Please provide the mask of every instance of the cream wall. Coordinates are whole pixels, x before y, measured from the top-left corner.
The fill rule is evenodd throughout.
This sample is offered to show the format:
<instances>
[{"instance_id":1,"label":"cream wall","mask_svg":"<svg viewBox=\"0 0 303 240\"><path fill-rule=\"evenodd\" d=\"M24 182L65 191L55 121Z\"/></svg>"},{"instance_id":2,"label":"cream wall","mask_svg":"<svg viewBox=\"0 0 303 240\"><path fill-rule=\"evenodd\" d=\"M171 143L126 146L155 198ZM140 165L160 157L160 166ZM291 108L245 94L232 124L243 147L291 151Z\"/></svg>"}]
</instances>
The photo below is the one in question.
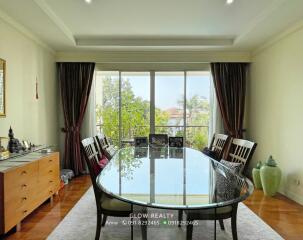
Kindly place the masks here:
<instances>
[{"instance_id":1,"label":"cream wall","mask_svg":"<svg viewBox=\"0 0 303 240\"><path fill-rule=\"evenodd\" d=\"M269 155L273 155L283 172L283 177L280 192L300 203L303 204L303 143L302 139L303 133L303 28L300 28L284 37L270 46L255 55L252 59L251 72L248 89L248 137L257 142L258 146L250 167L255 166L257 161L267 159Z\"/></svg>"},{"instance_id":2,"label":"cream wall","mask_svg":"<svg viewBox=\"0 0 303 240\"><path fill-rule=\"evenodd\" d=\"M7 69L6 76L7 109L5 118L0 118L0 136L7 136L10 125L12 126L16 138L21 139L26 139L37 144L53 144L57 145L58 137L57 102L57 85L55 75L55 58L54 53L24 35L9 24L0 19L0 58L6 59L6 65ZM35 100L35 88L36 76L39 84L39 100Z\"/></svg>"}]
</instances>

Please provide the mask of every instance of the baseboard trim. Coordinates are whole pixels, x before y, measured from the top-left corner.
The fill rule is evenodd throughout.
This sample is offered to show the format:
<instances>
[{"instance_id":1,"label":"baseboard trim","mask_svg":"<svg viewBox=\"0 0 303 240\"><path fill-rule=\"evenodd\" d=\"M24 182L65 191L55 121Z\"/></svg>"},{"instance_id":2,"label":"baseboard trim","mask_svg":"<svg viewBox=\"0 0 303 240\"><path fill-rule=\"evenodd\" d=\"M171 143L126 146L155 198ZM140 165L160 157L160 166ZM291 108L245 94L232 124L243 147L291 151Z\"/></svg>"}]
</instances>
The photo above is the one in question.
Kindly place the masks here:
<instances>
[{"instance_id":1,"label":"baseboard trim","mask_svg":"<svg viewBox=\"0 0 303 240\"><path fill-rule=\"evenodd\" d=\"M303 205L303 196L299 195L298 194L291 191L284 191L286 192L281 192L281 194L300 204L301 205Z\"/></svg>"}]
</instances>

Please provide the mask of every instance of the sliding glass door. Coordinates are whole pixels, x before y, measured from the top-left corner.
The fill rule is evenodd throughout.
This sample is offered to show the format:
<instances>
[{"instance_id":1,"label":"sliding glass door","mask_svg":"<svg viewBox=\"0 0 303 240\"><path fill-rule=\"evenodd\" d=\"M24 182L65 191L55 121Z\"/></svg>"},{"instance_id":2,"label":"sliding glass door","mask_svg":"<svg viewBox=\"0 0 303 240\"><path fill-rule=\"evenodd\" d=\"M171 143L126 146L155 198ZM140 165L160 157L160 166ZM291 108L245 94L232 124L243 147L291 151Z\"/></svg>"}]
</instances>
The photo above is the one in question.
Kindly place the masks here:
<instances>
[{"instance_id":1,"label":"sliding glass door","mask_svg":"<svg viewBox=\"0 0 303 240\"><path fill-rule=\"evenodd\" d=\"M150 129L150 72L121 72L121 131L122 129L121 138L124 139L131 139L137 136L148 136Z\"/></svg>"},{"instance_id":2,"label":"sliding glass door","mask_svg":"<svg viewBox=\"0 0 303 240\"><path fill-rule=\"evenodd\" d=\"M186 137L186 145L193 148L201 149L208 144L208 131L209 127L210 105L210 79L209 72L204 72L192 71L186 73Z\"/></svg>"},{"instance_id":3,"label":"sliding glass door","mask_svg":"<svg viewBox=\"0 0 303 240\"><path fill-rule=\"evenodd\" d=\"M96 71L95 74L95 88L96 110L96 124L98 132L102 132L111 139L114 145L119 146L119 130L120 126L119 121L119 88L119 79L120 79L118 71Z\"/></svg>"},{"instance_id":4,"label":"sliding glass door","mask_svg":"<svg viewBox=\"0 0 303 240\"><path fill-rule=\"evenodd\" d=\"M121 146L121 142L126 142L136 136L148 136L149 133L165 133L171 136L184 136L186 146L201 149L208 144L208 130L210 110L209 98L210 92L210 73L207 71L153 71L137 72L115 71L96 71L96 118L97 130L102 132L112 139L113 143L118 146Z\"/></svg>"},{"instance_id":5,"label":"sliding glass door","mask_svg":"<svg viewBox=\"0 0 303 240\"><path fill-rule=\"evenodd\" d=\"M171 136L184 136L184 72L156 72L155 75L155 133L165 133Z\"/></svg>"}]
</instances>

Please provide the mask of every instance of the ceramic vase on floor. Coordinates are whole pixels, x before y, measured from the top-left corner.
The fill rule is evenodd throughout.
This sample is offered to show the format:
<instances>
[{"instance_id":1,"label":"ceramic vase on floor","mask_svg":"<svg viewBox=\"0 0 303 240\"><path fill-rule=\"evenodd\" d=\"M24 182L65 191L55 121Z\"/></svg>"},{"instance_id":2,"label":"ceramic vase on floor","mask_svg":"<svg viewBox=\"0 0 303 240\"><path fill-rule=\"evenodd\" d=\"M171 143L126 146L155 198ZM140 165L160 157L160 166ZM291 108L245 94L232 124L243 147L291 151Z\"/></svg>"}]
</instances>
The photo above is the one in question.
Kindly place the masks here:
<instances>
[{"instance_id":1,"label":"ceramic vase on floor","mask_svg":"<svg viewBox=\"0 0 303 240\"><path fill-rule=\"evenodd\" d=\"M261 181L260 170L262 166L262 163L260 162L258 162L256 168L253 168L252 173L253 181L256 189L262 189L262 185Z\"/></svg>"},{"instance_id":2,"label":"ceramic vase on floor","mask_svg":"<svg viewBox=\"0 0 303 240\"><path fill-rule=\"evenodd\" d=\"M261 167L260 172L261 180L263 189L266 196L274 196L278 190L280 184L281 178L281 170L277 165L274 159L273 159L271 155L269 158L263 166Z\"/></svg>"}]
</instances>

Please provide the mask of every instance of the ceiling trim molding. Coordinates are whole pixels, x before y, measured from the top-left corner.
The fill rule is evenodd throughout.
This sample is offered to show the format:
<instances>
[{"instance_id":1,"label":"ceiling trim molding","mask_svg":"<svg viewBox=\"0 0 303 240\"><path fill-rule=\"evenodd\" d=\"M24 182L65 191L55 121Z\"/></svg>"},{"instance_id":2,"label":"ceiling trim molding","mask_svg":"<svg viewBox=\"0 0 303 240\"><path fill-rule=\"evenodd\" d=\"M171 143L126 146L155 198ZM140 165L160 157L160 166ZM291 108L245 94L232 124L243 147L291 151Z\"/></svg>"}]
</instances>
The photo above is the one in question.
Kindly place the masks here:
<instances>
[{"instance_id":1,"label":"ceiling trim molding","mask_svg":"<svg viewBox=\"0 0 303 240\"><path fill-rule=\"evenodd\" d=\"M46 49L54 55L56 54L55 50L49 46L49 45L44 42L34 34L18 22L4 12L0 9L0 18L4 21L22 34L36 43L42 47Z\"/></svg>"},{"instance_id":2,"label":"ceiling trim molding","mask_svg":"<svg viewBox=\"0 0 303 240\"><path fill-rule=\"evenodd\" d=\"M152 37L154 36L148 37L144 36L130 37L116 36L118 37L97 37L93 38L87 37L82 37L76 38L76 42L77 46L98 47L202 47L209 46L207 47L214 46L232 46L234 41L233 37L226 36L218 37L183 37L179 36L171 37Z\"/></svg>"},{"instance_id":3,"label":"ceiling trim molding","mask_svg":"<svg viewBox=\"0 0 303 240\"><path fill-rule=\"evenodd\" d=\"M56 61L61 62L79 62L77 61L104 63L131 63L135 62L146 63L186 63L194 63L217 62L251 62L251 56L250 52L245 51L239 52L241 51L77 51L70 51L68 52L57 52L56 57Z\"/></svg>"},{"instance_id":4,"label":"ceiling trim molding","mask_svg":"<svg viewBox=\"0 0 303 240\"><path fill-rule=\"evenodd\" d=\"M281 5L287 1L288 0L277 0L271 7L266 9L256 16L251 22L244 32L242 33L237 37L236 38L234 42L237 43L247 36L249 34L256 28L257 28L259 24L265 20L268 16L281 6Z\"/></svg>"},{"instance_id":5,"label":"ceiling trim molding","mask_svg":"<svg viewBox=\"0 0 303 240\"><path fill-rule=\"evenodd\" d=\"M296 23L285 30L281 33L273 36L260 46L256 48L252 51L251 56L254 57L260 53L271 47L283 39L300 30L303 28L303 20Z\"/></svg>"},{"instance_id":6,"label":"ceiling trim molding","mask_svg":"<svg viewBox=\"0 0 303 240\"><path fill-rule=\"evenodd\" d=\"M65 35L73 44L74 45L76 45L76 41L71 30L70 30L58 16L45 1L46 0L34 0L34 1L40 8L49 18Z\"/></svg>"}]
</instances>

